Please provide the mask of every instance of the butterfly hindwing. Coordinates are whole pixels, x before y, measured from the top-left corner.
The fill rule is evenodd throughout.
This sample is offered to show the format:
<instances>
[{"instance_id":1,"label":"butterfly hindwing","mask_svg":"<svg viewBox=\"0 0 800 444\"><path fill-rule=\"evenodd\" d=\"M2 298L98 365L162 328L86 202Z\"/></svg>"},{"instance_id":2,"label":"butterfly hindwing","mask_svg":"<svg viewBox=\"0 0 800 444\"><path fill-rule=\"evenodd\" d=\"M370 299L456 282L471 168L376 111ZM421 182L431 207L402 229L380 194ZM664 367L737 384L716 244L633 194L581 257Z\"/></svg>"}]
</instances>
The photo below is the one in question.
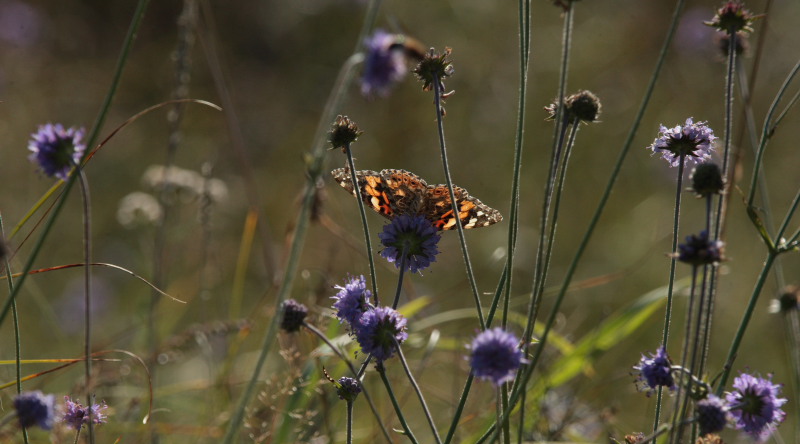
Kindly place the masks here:
<instances>
[{"instance_id":1,"label":"butterfly hindwing","mask_svg":"<svg viewBox=\"0 0 800 444\"><path fill-rule=\"evenodd\" d=\"M368 207L390 220L399 215L422 215L440 230L451 230L456 228L456 224L459 220L463 228L468 229L491 225L502 220L502 215L496 210L484 204L479 200L469 195L465 189L454 185L454 192L459 211L457 217L453 214L449 192L446 185L428 185L423 179L408 171L395 169L385 169L379 172L368 170L355 171L359 189L357 194L354 190L349 168L340 168L332 171L333 178L347 191L361 198Z\"/></svg>"}]
</instances>

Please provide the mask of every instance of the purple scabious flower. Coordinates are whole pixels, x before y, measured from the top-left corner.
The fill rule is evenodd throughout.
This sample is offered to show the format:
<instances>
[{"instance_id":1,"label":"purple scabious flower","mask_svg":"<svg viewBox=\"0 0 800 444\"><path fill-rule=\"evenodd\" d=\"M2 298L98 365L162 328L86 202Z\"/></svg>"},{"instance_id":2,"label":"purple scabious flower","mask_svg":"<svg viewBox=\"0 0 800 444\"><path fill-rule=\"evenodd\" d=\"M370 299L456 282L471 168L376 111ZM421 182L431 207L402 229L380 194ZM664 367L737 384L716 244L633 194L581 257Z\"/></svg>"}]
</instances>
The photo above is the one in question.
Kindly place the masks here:
<instances>
[{"instance_id":1,"label":"purple scabious flower","mask_svg":"<svg viewBox=\"0 0 800 444\"><path fill-rule=\"evenodd\" d=\"M697 235L691 235L686 237L686 243L678 245L678 252L677 257L679 261L695 266L718 263L722 260L722 249L723 243L720 241L714 241L710 240L707 231L703 230Z\"/></svg>"},{"instance_id":2,"label":"purple scabious flower","mask_svg":"<svg viewBox=\"0 0 800 444\"><path fill-rule=\"evenodd\" d=\"M657 387L662 386L671 389L675 389L675 382L671 372L671 363L664 347L662 346L649 358L643 355L638 365L633 368L639 371L638 381L642 381L646 384L648 392L652 393Z\"/></svg>"},{"instance_id":3,"label":"purple scabious flower","mask_svg":"<svg viewBox=\"0 0 800 444\"><path fill-rule=\"evenodd\" d=\"M724 400L714 395L709 395L706 398L697 402L695 410L700 430L700 435L705 435L711 433L717 433L723 430L727 423L729 418L728 407Z\"/></svg>"},{"instance_id":4,"label":"purple scabious flower","mask_svg":"<svg viewBox=\"0 0 800 444\"><path fill-rule=\"evenodd\" d=\"M397 311L389 307L377 307L362 314L359 323L359 327L354 330L356 338L361 347L363 352L371 355L379 362L392 358L397 345L405 341L408 337L406 330L407 320Z\"/></svg>"},{"instance_id":5,"label":"purple scabious flower","mask_svg":"<svg viewBox=\"0 0 800 444\"><path fill-rule=\"evenodd\" d=\"M54 407L55 399L54 395L44 395L41 391L24 392L15 397L13 403L20 425L24 428L29 428L36 425L45 430L50 430L54 422Z\"/></svg>"},{"instance_id":6,"label":"purple scabious flower","mask_svg":"<svg viewBox=\"0 0 800 444\"><path fill-rule=\"evenodd\" d=\"M404 78L408 70L406 65L405 52L401 36L391 34L379 29L366 39L365 44L366 53L363 70L361 91L366 97L375 95L386 96L394 85Z\"/></svg>"},{"instance_id":7,"label":"purple scabious flower","mask_svg":"<svg viewBox=\"0 0 800 444\"><path fill-rule=\"evenodd\" d=\"M299 303L293 299L288 299L281 303L282 314L281 329L282 329L288 332L294 332L299 331L305 318L308 314L308 308L304 305Z\"/></svg>"},{"instance_id":8,"label":"purple scabious flower","mask_svg":"<svg viewBox=\"0 0 800 444\"><path fill-rule=\"evenodd\" d=\"M361 391L359 383L356 379L348 377L340 377L336 383L337 389L337 394L339 398L348 402L353 402Z\"/></svg>"},{"instance_id":9,"label":"purple scabious flower","mask_svg":"<svg viewBox=\"0 0 800 444\"><path fill-rule=\"evenodd\" d=\"M735 390L725 395L730 411L735 420L735 427L743 431L759 441L765 441L784 419L786 414L780 407L787 402L787 398L779 398L782 384L773 384L771 380L772 375L768 375L767 379L743 373L734 379L733 386Z\"/></svg>"},{"instance_id":10,"label":"purple scabious flower","mask_svg":"<svg viewBox=\"0 0 800 444\"><path fill-rule=\"evenodd\" d=\"M714 149L714 142L716 138L713 134L713 130L707 126L705 122L693 123L693 119L689 117L683 126L678 125L673 128L667 128L661 124L659 135L648 148L652 150L654 154L660 152L663 158L673 167L678 166L682 157L695 163L699 163L709 160Z\"/></svg>"},{"instance_id":11,"label":"purple scabious flower","mask_svg":"<svg viewBox=\"0 0 800 444\"><path fill-rule=\"evenodd\" d=\"M38 164L44 173L48 176L66 180L72 167L80 161L86 148L82 140L85 132L83 128L72 127L66 130L61 124L48 124L39 126L37 133L32 133L28 148L32 153L28 159Z\"/></svg>"},{"instance_id":12,"label":"purple scabious flower","mask_svg":"<svg viewBox=\"0 0 800 444\"><path fill-rule=\"evenodd\" d=\"M438 252L437 245L440 238L434 225L423 216L400 215L394 218L390 224L385 225L383 231L378 235L384 248L380 254L390 262L395 263L396 268L400 268L404 258L404 267L413 273L420 271L430 266Z\"/></svg>"},{"instance_id":13,"label":"purple scabious flower","mask_svg":"<svg viewBox=\"0 0 800 444\"><path fill-rule=\"evenodd\" d=\"M362 275L358 277L351 277L345 280L345 286L335 286L335 288L341 290L332 298L336 299L332 307L337 310L336 316L342 321L346 321L350 326L352 331L357 330L362 314L369 310L370 306L370 299L372 295L370 291L366 289L366 284L364 276Z\"/></svg>"},{"instance_id":14,"label":"purple scabious flower","mask_svg":"<svg viewBox=\"0 0 800 444\"><path fill-rule=\"evenodd\" d=\"M518 369L524 361L522 352L518 347L520 341L515 335L500 328L496 327L479 333L471 344L470 366L474 375L482 379L491 381L494 385L498 386L504 382L513 380Z\"/></svg>"},{"instance_id":15,"label":"purple scabious flower","mask_svg":"<svg viewBox=\"0 0 800 444\"><path fill-rule=\"evenodd\" d=\"M89 413L91 409L92 423L97 424L105 423L107 419L105 411L108 407L104 402L101 404L95 404L90 408L85 407L78 403L71 400L69 396L65 396L64 415L63 413L62 422L78 431L84 424L89 424Z\"/></svg>"}]
</instances>

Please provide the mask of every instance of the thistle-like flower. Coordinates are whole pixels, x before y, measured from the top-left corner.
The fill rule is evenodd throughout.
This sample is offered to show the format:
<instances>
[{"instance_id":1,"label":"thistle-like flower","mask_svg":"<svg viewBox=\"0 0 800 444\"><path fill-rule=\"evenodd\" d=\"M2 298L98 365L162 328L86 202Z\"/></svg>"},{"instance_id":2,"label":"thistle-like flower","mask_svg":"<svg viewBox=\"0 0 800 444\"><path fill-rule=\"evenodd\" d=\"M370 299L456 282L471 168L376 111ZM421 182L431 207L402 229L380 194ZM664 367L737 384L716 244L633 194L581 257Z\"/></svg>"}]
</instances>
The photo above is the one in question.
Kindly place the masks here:
<instances>
[{"instance_id":1,"label":"thistle-like flower","mask_svg":"<svg viewBox=\"0 0 800 444\"><path fill-rule=\"evenodd\" d=\"M496 387L507 381L513 380L518 369L524 363L523 354L519 347L519 339L511 333L498 327L484 331L477 335L471 344L470 366L474 375L482 379L491 381Z\"/></svg>"},{"instance_id":2,"label":"thistle-like flower","mask_svg":"<svg viewBox=\"0 0 800 444\"><path fill-rule=\"evenodd\" d=\"M447 48L441 53L436 52L432 47L413 71L416 75L423 83L423 91L429 91L433 90L434 82L439 81L440 90L442 93L445 89L444 84L444 79L450 76L454 73L454 69L449 58L453 49ZM444 94L442 98L446 98Z\"/></svg>"},{"instance_id":3,"label":"thistle-like flower","mask_svg":"<svg viewBox=\"0 0 800 444\"><path fill-rule=\"evenodd\" d=\"M54 395L45 395L40 391L22 392L15 397L13 403L20 425L24 428L29 428L36 425L45 430L50 430L53 425L55 417L54 408L55 399Z\"/></svg>"},{"instance_id":4,"label":"thistle-like flower","mask_svg":"<svg viewBox=\"0 0 800 444\"><path fill-rule=\"evenodd\" d=\"M407 320L397 311L389 307L379 307L367 311L361 316L358 327L355 331L356 338L363 352L371 355L379 362L389 359L394 355L397 346L405 341L408 337L406 330Z\"/></svg>"},{"instance_id":5,"label":"thistle-like flower","mask_svg":"<svg viewBox=\"0 0 800 444\"><path fill-rule=\"evenodd\" d=\"M577 93L571 95L565 98L564 102L567 122L571 124L578 122L590 123L591 122L596 122L600 114L602 106L598 97L588 90L582 90ZM549 114L547 120L555 120L558 110L558 103L557 101L545 107L545 109Z\"/></svg>"},{"instance_id":6,"label":"thistle-like flower","mask_svg":"<svg viewBox=\"0 0 800 444\"><path fill-rule=\"evenodd\" d=\"M671 363L664 347L660 347L655 354L651 354L650 359L643 355L638 365L633 368L639 371L639 375L637 376L637 380L645 383L648 394L652 393L657 387L661 386L671 389L675 389L675 382L671 372Z\"/></svg>"},{"instance_id":7,"label":"thistle-like flower","mask_svg":"<svg viewBox=\"0 0 800 444\"><path fill-rule=\"evenodd\" d=\"M686 237L686 243L678 245L678 252L677 257L679 261L695 266L719 263L722 259L722 252L723 242L716 240L710 240L707 231L703 230L697 235L691 235Z\"/></svg>"},{"instance_id":8,"label":"thistle-like flower","mask_svg":"<svg viewBox=\"0 0 800 444\"><path fill-rule=\"evenodd\" d=\"M65 396L64 414L61 421L78 431L84 424L89 424L89 414L91 409L91 419L93 424L101 424L107 421L105 411L108 407L105 403L92 405L91 408L84 407L79 403L72 401L69 396Z\"/></svg>"},{"instance_id":9,"label":"thistle-like flower","mask_svg":"<svg viewBox=\"0 0 800 444\"><path fill-rule=\"evenodd\" d=\"M661 125L659 136L648 148L654 153L661 153L662 157L673 167L679 166L681 157L699 164L711 158L711 154L714 150L714 142L716 138L713 134L713 130L707 126L705 122L694 123L690 116L683 126L678 125L673 128L667 128Z\"/></svg>"},{"instance_id":10,"label":"thistle-like flower","mask_svg":"<svg viewBox=\"0 0 800 444\"><path fill-rule=\"evenodd\" d=\"M308 308L302 304L293 299L288 299L282 302L281 307L282 312L281 329L282 329L288 332L295 332L300 330L305 318L308 314Z\"/></svg>"},{"instance_id":11,"label":"thistle-like flower","mask_svg":"<svg viewBox=\"0 0 800 444\"><path fill-rule=\"evenodd\" d=\"M766 440L770 435L785 418L786 414L780 407L786 403L787 399L779 397L783 385L771 383L772 374L767 379L743 373L734 379L734 390L726 395L726 401L728 402L730 411L735 420L735 427L745 432L757 440L762 441Z\"/></svg>"},{"instance_id":12,"label":"thistle-like flower","mask_svg":"<svg viewBox=\"0 0 800 444\"><path fill-rule=\"evenodd\" d=\"M370 299L372 295L370 291L366 289L366 284L364 276L363 275L356 277L351 277L345 280L345 286L334 286L340 291L332 298L336 300L332 307L337 310L336 316L342 321L347 322L350 326L351 331L355 332L360 325L360 319L363 314L370 309Z\"/></svg>"},{"instance_id":13,"label":"thistle-like flower","mask_svg":"<svg viewBox=\"0 0 800 444\"><path fill-rule=\"evenodd\" d=\"M707 25L715 28L723 32L729 33L740 32L753 32L752 23L761 16L755 16L748 10L744 8L744 4L740 1L727 1L718 9L716 14L711 21L703 22Z\"/></svg>"},{"instance_id":14,"label":"thistle-like flower","mask_svg":"<svg viewBox=\"0 0 800 444\"><path fill-rule=\"evenodd\" d=\"M48 176L66 180L72 167L80 161L86 148L82 140L85 132L83 128L73 128L66 129L60 124L48 124L39 126L37 133L32 133L28 148L32 153L29 158L33 162L37 163L43 172Z\"/></svg>"},{"instance_id":15,"label":"thistle-like flower","mask_svg":"<svg viewBox=\"0 0 800 444\"><path fill-rule=\"evenodd\" d=\"M423 270L435 261L435 257L438 253L437 245L440 238L438 231L424 216L418 216L401 215L394 218L390 224L385 225L383 231L378 235L384 248L380 254L399 269L404 262L404 267L413 273Z\"/></svg>"},{"instance_id":16,"label":"thistle-like flower","mask_svg":"<svg viewBox=\"0 0 800 444\"><path fill-rule=\"evenodd\" d=\"M360 131L357 124L346 116L338 115L330 130L328 139L331 145L331 149L341 148L343 150L351 144L356 141L359 136L363 134L363 131Z\"/></svg>"}]
</instances>

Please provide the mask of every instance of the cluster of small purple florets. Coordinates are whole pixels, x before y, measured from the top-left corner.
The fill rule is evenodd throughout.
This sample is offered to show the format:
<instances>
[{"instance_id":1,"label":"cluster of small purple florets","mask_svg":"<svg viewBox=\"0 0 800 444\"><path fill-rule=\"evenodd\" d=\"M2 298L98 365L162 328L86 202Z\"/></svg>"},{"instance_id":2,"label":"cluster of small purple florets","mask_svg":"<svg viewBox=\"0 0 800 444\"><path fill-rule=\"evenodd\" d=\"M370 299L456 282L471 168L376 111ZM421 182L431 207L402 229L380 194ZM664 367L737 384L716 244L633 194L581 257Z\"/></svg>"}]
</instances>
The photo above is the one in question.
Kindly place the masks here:
<instances>
[{"instance_id":1,"label":"cluster of small purple florets","mask_svg":"<svg viewBox=\"0 0 800 444\"><path fill-rule=\"evenodd\" d=\"M770 374L766 379L742 372L733 382L733 391L726 394L724 399L710 394L695 405L696 418L702 435L719 432L729 425L744 432L759 441L765 440L785 418L786 414L781 408L788 400L780 397L781 385L772 383ZM643 355L638 365L633 367L639 372L638 381L644 385L646 390L651 393L659 387L675 389L675 381L672 375L673 367L663 347L649 357Z\"/></svg>"},{"instance_id":2,"label":"cluster of small purple florets","mask_svg":"<svg viewBox=\"0 0 800 444\"><path fill-rule=\"evenodd\" d=\"M373 293L366 289L366 282L364 276L347 278L344 286L336 286L340 291L333 297L335 301L333 307L336 311L337 318L348 325L351 335L355 337L364 353L371 355L379 362L391 358L395 352L398 345L405 341L408 336L406 330L407 320L397 311L390 307L374 307L369 303Z\"/></svg>"},{"instance_id":3,"label":"cluster of small purple florets","mask_svg":"<svg viewBox=\"0 0 800 444\"><path fill-rule=\"evenodd\" d=\"M333 297L335 301L333 305L337 318L348 325L351 333L360 345L363 353L370 355L379 362L385 361L393 356L399 346L408 338L407 321L399 312L389 307L374 307L370 304L371 292L367 290L364 276L348 278L343 286L335 286L340 291ZM493 328L480 333L471 344L470 365L475 376L493 382L496 386L513 379L517 370L525 361L522 352L519 348L519 340L512 334L500 328Z\"/></svg>"},{"instance_id":4,"label":"cluster of small purple florets","mask_svg":"<svg viewBox=\"0 0 800 444\"><path fill-rule=\"evenodd\" d=\"M20 425L24 428L29 428L33 426L37 426L45 430L50 430L57 421L77 430L89 423L91 414L91 423L96 424L106 423L107 418L105 412L108 407L105 403L92 405L90 409L85 407L66 396L62 414L57 418L54 395L45 395L40 391L22 392L15 398L13 404Z\"/></svg>"}]
</instances>

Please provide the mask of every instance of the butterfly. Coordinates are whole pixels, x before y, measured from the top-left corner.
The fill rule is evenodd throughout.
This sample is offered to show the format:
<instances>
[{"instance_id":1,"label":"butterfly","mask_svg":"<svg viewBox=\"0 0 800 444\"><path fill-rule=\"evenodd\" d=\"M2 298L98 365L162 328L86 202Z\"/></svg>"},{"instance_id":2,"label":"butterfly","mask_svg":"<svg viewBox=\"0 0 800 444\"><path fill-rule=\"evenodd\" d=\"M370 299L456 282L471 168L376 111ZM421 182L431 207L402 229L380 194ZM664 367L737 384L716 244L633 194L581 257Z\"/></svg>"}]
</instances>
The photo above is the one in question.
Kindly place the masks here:
<instances>
[{"instance_id":1,"label":"butterfly","mask_svg":"<svg viewBox=\"0 0 800 444\"><path fill-rule=\"evenodd\" d=\"M400 215L422 215L440 230L456 230L456 223L460 221L464 230L491 225L502 220L500 212L484 204L479 200L469 195L464 188L453 186L459 212L457 216L453 213L449 191L446 185L428 185L425 180L410 172L398 169L385 169L379 172L367 170L356 171L360 198L371 209L391 220ZM347 191L356 196L349 168L339 168L331 172L335 180Z\"/></svg>"}]
</instances>

